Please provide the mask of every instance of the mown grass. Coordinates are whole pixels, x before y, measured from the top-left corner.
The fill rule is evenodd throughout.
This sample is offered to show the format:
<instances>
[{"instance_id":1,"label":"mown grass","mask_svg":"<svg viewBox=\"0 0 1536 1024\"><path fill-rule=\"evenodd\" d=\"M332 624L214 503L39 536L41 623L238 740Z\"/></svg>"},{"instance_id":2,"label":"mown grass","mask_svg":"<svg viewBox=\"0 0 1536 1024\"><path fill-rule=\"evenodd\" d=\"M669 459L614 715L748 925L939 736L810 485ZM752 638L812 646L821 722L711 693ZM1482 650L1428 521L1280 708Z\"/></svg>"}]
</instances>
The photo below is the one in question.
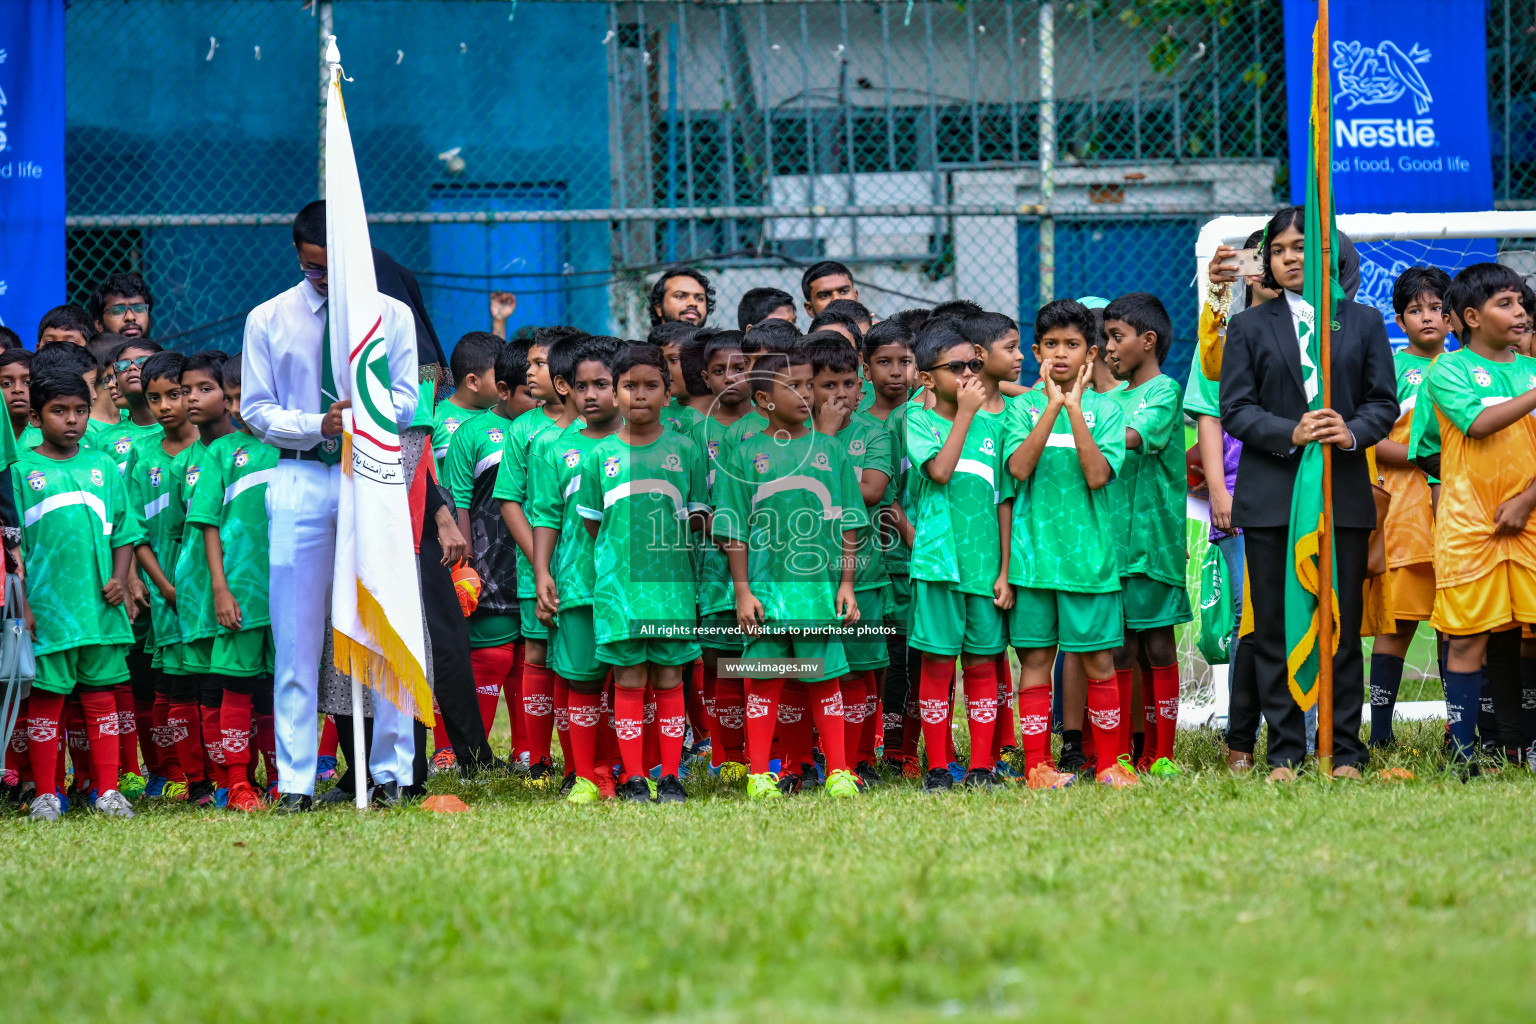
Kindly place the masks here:
<instances>
[{"instance_id":1,"label":"mown grass","mask_svg":"<svg viewBox=\"0 0 1536 1024\"><path fill-rule=\"evenodd\" d=\"M1490 1021L1536 1017L1536 873L1529 853L1536 779L1520 771L1463 783L1439 763L1439 723L1406 726L1391 762L1414 770L1412 782L1329 783L1312 776L1286 787L1226 776L1213 735L1181 735L1180 758L1195 769L1187 778L1119 793L1084 784L1066 792L952 793L932 798L898 784L840 803L813 793L762 807L710 780L693 780L687 807L568 806L513 779L449 785L473 806L467 815L336 810L287 819L151 806L133 822L74 815L55 827L0 820L0 958L7 981L1 1019L21 1021L563 1021L660 1019L774 1022L1022 1018L1058 1021Z\"/></svg>"}]
</instances>

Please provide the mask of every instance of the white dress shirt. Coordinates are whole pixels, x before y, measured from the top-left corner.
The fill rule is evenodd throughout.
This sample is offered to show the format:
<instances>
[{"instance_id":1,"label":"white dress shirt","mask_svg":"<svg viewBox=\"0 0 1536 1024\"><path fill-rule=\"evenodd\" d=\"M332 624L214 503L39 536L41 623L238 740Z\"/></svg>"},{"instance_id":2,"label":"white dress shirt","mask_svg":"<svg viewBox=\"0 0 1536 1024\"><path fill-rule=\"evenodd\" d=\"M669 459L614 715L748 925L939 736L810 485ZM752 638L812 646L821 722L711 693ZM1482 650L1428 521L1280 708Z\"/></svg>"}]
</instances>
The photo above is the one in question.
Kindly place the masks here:
<instances>
[{"instance_id":1,"label":"white dress shirt","mask_svg":"<svg viewBox=\"0 0 1536 1024\"><path fill-rule=\"evenodd\" d=\"M258 439L280 448L306 450L316 447L322 439L321 429L327 406L321 405L322 348L327 318L326 300L307 279L253 309L247 318L243 342L241 416ZM396 299L380 293L383 322L381 328L387 342L394 410L398 428L403 431L414 417L419 395L414 318L408 306ZM345 367L332 368L337 377L346 373Z\"/></svg>"}]
</instances>

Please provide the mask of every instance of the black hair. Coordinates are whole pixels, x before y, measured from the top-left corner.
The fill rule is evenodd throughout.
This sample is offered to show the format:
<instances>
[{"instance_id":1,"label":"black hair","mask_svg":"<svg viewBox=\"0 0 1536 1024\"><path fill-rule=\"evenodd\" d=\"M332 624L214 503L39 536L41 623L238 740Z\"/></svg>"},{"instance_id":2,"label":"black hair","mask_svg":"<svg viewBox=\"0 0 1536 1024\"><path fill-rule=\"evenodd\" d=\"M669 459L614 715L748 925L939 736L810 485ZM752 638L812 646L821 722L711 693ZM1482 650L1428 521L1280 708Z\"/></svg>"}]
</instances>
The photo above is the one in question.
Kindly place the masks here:
<instances>
[{"instance_id":1,"label":"black hair","mask_svg":"<svg viewBox=\"0 0 1536 1024\"><path fill-rule=\"evenodd\" d=\"M726 333L739 337L739 332L708 328L696 331L693 336L681 345L679 355L679 370L688 393L692 398L711 394L707 381L707 345L710 338L717 334Z\"/></svg>"},{"instance_id":2,"label":"black hair","mask_svg":"<svg viewBox=\"0 0 1536 1024\"><path fill-rule=\"evenodd\" d=\"M1276 212L1265 226L1260 243L1263 249L1261 256L1264 268L1262 283L1265 288L1279 292L1284 291L1273 272L1269 248L1272 241L1286 230L1293 227L1299 232L1304 232L1305 212L1304 206L1288 206Z\"/></svg>"},{"instance_id":3,"label":"black hair","mask_svg":"<svg viewBox=\"0 0 1536 1024\"><path fill-rule=\"evenodd\" d=\"M241 388L242 380L242 354L237 352L224 361L220 370L219 378L221 386L227 394L232 390Z\"/></svg>"},{"instance_id":4,"label":"black hair","mask_svg":"<svg viewBox=\"0 0 1536 1024\"><path fill-rule=\"evenodd\" d=\"M78 331L87 344L97 333L93 321L85 310L76 305L67 304L53 307L40 319L37 332L37 340L41 341L44 332L49 329L70 330Z\"/></svg>"},{"instance_id":5,"label":"black hair","mask_svg":"<svg viewBox=\"0 0 1536 1024\"><path fill-rule=\"evenodd\" d=\"M980 347L990 350L994 344L1010 331L1018 332L1018 325L1012 318L1002 313L985 311L960 318L959 331L967 340Z\"/></svg>"},{"instance_id":6,"label":"black hair","mask_svg":"<svg viewBox=\"0 0 1536 1024\"><path fill-rule=\"evenodd\" d=\"M536 347L551 348L558 342L564 339L575 337L586 336L586 332L569 325L550 325L536 328L532 333L529 343L529 348Z\"/></svg>"},{"instance_id":7,"label":"black hair","mask_svg":"<svg viewBox=\"0 0 1536 1024\"><path fill-rule=\"evenodd\" d=\"M658 369L665 387L670 388L671 377L666 358L660 346L652 344L630 344L618 353L610 365L615 387L619 379L624 373L637 366L650 366Z\"/></svg>"},{"instance_id":8,"label":"black hair","mask_svg":"<svg viewBox=\"0 0 1536 1024\"><path fill-rule=\"evenodd\" d=\"M89 405L91 401L90 390L82 376L60 371L36 375L32 377L29 391L32 410L40 415L47 403L59 397L78 397Z\"/></svg>"},{"instance_id":9,"label":"black hair","mask_svg":"<svg viewBox=\"0 0 1536 1024\"><path fill-rule=\"evenodd\" d=\"M1484 262L1470 265L1459 272L1453 280L1452 295L1454 302L1453 310L1465 328L1464 311L1470 308L1480 309L1498 293L1509 290L1521 293L1526 285L1524 279L1510 267L1498 263Z\"/></svg>"},{"instance_id":10,"label":"black hair","mask_svg":"<svg viewBox=\"0 0 1536 1024\"><path fill-rule=\"evenodd\" d=\"M473 331L465 334L457 341L450 357L450 369L455 381L462 382L471 374L483 376L492 371L504 343L498 336L485 331Z\"/></svg>"},{"instance_id":11,"label":"black hair","mask_svg":"<svg viewBox=\"0 0 1536 1024\"><path fill-rule=\"evenodd\" d=\"M652 286L647 307L653 327L663 322L659 312L666 293L666 284L670 279L678 277L688 277L698 283L705 293L704 321L707 320L713 311L716 293L707 275L701 271L690 267L678 265L665 269Z\"/></svg>"},{"instance_id":12,"label":"black hair","mask_svg":"<svg viewBox=\"0 0 1536 1024\"><path fill-rule=\"evenodd\" d=\"M894 321L902 325L914 337L921 328L933 315L931 310L920 308L915 308L899 311L884 322Z\"/></svg>"},{"instance_id":13,"label":"black hair","mask_svg":"<svg viewBox=\"0 0 1536 1024\"><path fill-rule=\"evenodd\" d=\"M965 317L974 316L985 312L981 306L973 301L965 299L954 299L937 304L931 311L930 316L935 317Z\"/></svg>"},{"instance_id":14,"label":"black hair","mask_svg":"<svg viewBox=\"0 0 1536 1024\"><path fill-rule=\"evenodd\" d=\"M527 384L528 354L531 345L530 338L515 336L508 340L496 357L494 370L496 383L504 384L511 392Z\"/></svg>"},{"instance_id":15,"label":"black hair","mask_svg":"<svg viewBox=\"0 0 1536 1024\"><path fill-rule=\"evenodd\" d=\"M110 274L95 286L88 301L88 310L93 321L100 321L109 303L108 299L113 297L126 298L141 296L152 311L154 303L148 284L140 274L130 272Z\"/></svg>"},{"instance_id":16,"label":"black hair","mask_svg":"<svg viewBox=\"0 0 1536 1024\"><path fill-rule=\"evenodd\" d=\"M751 326L770 318L773 313L781 308L788 307L793 311L795 307L793 297L788 293L780 289L771 287L756 287L745 292L738 304L738 329L744 332Z\"/></svg>"},{"instance_id":17,"label":"black hair","mask_svg":"<svg viewBox=\"0 0 1536 1024\"><path fill-rule=\"evenodd\" d=\"M144 338L128 338L112 348L107 357L107 364L111 365L121 359L123 353L130 349L142 349L153 355L163 351L162 346L151 340Z\"/></svg>"},{"instance_id":18,"label":"black hair","mask_svg":"<svg viewBox=\"0 0 1536 1024\"><path fill-rule=\"evenodd\" d=\"M47 346L35 353L33 361L33 371L38 374L59 373L71 373L82 377L88 373L94 373L97 368L96 362L84 348L71 344L56 344Z\"/></svg>"},{"instance_id":19,"label":"black hair","mask_svg":"<svg viewBox=\"0 0 1536 1024\"><path fill-rule=\"evenodd\" d=\"M191 372L204 372L216 381L222 382L222 368L228 358L227 354L220 350L209 350L199 351L188 355L182 369L182 375Z\"/></svg>"},{"instance_id":20,"label":"black hair","mask_svg":"<svg viewBox=\"0 0 1536 1024\"><path fill-rule=\"evenodd\" d=\"M812 265L805 270L802 276L802 292L805 300L810 301L812 297L812 286L816 280L827 277L840 275L848 277L850 281L854 279L850 269L840 262L829 260L822 260Z\"/></svg>"},{"instance_id":21,"label":"black hair","mask_svg":"<svg viewBox=\"0 0 1536 1024\"><path fill-rule=\"evenodd\" d=\"M294 245L309 244L323 249L327 247L327 224L325 200L315 200L304 206L295 217L292 226L292 236Z\"/></svg>"},{"instance_id":22,"label":"black hair","mask_svg":"<svg viewBox=\"0 0 1536 1024\"><path fill-rule=\"evenodd\" d=\"M1400 274L1394 283L1392 297L1394 312L1401 316L1409 304L1422 295L1431 295L1444 303L1448 296L1451 284L1451 277L1441 268L1420 265L1409 267Z\"/></svg>"},{"instance_id":23,"label":"black hair","mask_svg":"<svg viewBox=\"0 0 1536 1024\"><path fill-rule=\"evenodd\" d=\"M18 346L0 350L0 368L15 363L21 363L30 371L33 359L33 355L30 351Z\"/></svg>"},{"instance_id":24,"label":"black hair","mask_svg":"<svg viewBox=\"0 0 1536 1024\"><path fill-rule=\"evenodd\" d=\"M1165 360L1171 346L1173 328L1164 304L1155 295L1145 292L1131 292L1116 298L1103 309L1103 321L1118 320L1128 324L1140 335L1151 331L1155 336L1154 355L1160 365ZM1098 342L1090 338L1090 344Z\"/></svg>"},{"instance_id":25,"label":"black hair","mask_svg":"<svg viewBox=\"0 0 1536 1024\"><path fill-rule=\"evenodd\" d=\"M884 346L898 345L911 351L913 347L913 331L897 318L892 318L873 325L864 337L862 348L865 360L870 359L876 350Z\"/></svg>"},{"instance_id":26,"label":"black hair","mask_svg":"<svg viewBox=\"0 0 1536 1024\"><path fill-rule=\"evenodd\" d=\"M960 320L954 316L932 317L917 334L914 345L914 352L917 368L924 371L932 370L942 354L957 346L973 345L960 330Z\"/></svg>"},{"instance_id":27,"label":"black hair","mask_svg":"<svg viewBox=\"0 0 1536 1024\"><path fill-rule=\"evenodd\" d=\"M771 390L775 383L787 376L791 367L801 365L812 365L811 354L802 346L789 351L768 353L759 358L748 377L748 399L755 402L758 393Z\"/></svg>"},{"instance_id":28,"label":"black hair","mask_svg":"<svg viewBox=\"0 0 1536 1024\"><path fill-rule=\"evenodd\" d=\"M744 337L742 331L721 330L701 331L695 339L703 344L703 362L706 367L710 359L718 352L730 350L742 351Z\"/></svg>"},{"instance_id":29,"label":"black hair","mask_svg":"<svg viewBox=\"0 0 1536 1024\"><path fill-rule=\"evenodd\" d=\"M699 331L699 327L684 321L672 321L653 325L647 337L647 344L663 347L670 344L685 345Z\"/></svg>"},{"instance_id":30,"label":"black hair","mask_svg":"<svg viewBox=\"0 0 1536 1024\"><path fill-rule=\"evenodd\" d=\"M1093 315L1085 306L1073 299L1058 299L1044 305L1038 310L1034 328L1034 341L1037 345L1046 333L1055 328L1076 327L1083 335L1089 346L1100 346L1102 327L1096 327Z\"/></svg>"},{"instance_id":31,"label":"black hair","mask_svg":"<svg viewBox=\"0 0 1536 1024\"><path fill-rule=\"evenodd\" d=\"M869 309L857 300L847 299L835 299L824 308L823 315L830 312L852 316L857 323L872 323L874 318Z\"/></svg>"},{"instance_id":32,"label":"black hair","mask_svg":"<svg viewBox=\"0 0 1536 1024\"><path fill-rule=\"evenodd\" d=\"M1521 293L1521 300L1522 306L1528 317L1536 321L1536 290L1533 290L1529 283L1523 285Z\"/></svg>"},{"instance_id":33,"label":"black hair","mask_svg":"<svg viewBox=\"0 0 1536 1024\"><path fill-rule=\"evenodd\" d=\"M19 335L12 329L0 323L0 351L12 348L22 348L23 344Z\"/></svg>"},{"instance_id":34,"label":"black hair","mask_svg":"<svg viewBox=\"0 0 1536 1024\"><path fill-rule=\"evenodd\" d=\"M111 333L101 333L89 341L86 347L87 351L96 362L99 369L105 369L110 365L112 352L123 342L129 339L122 335Z\"/></svg>"},{"instance_id":35,"label":"black hair","mask_svg":"<svg viewBox=\"0 0 1536 1024\"><path fill-rule=\"evenodd\" d=\"M186 357L180 353L172 351L153 354L142 366L140 372L140 387L146 391L151 382L158 379L168 379L179 383L187 362Z\"/></svg>"},{"instance_id":36,"label":"black hair","mask_svg":"<svg viewBox=\"0 0 1536 1024\"><path fill-rule=\"evenodd\" d=\"M564 379L570 387L574 385L577 370L582 362L597 361L603 363L610 371L619 351L629 343L609 336L585 336L566 340L551 349L548 362L552 381L556 378Z\"/></svg>"},{"instance_id":37,"label":"black hair","mask_svg":"<svg viewBox=\"0 0 1536 1024\"><path fill-rule=\"evenodd\" d=\"M862 344L863 330L858 321L853 315L844 311L834 311L831 307L837 303L831 303L819 315L812 320L807 332L807 336L824 330L834 324L845 327L852 334L855 344Z\"/></svg>"},{"instance_id":38,"label":"black hair","mask_svg":"<svg viewBox=\"0 0 1536 1024\"><path fill-rule=\"evenodd\" d=\"M838 334L828 332L820 334L807 335L801 346L809 353L814 373L818 374L825 370L829 370L835 373L857 373L860 365L859 354Z\"/></svg>"},{"instance_id":39,"label":"black hair","mask_svg":"<svg viewBox=\"0 0 1536 1024\"><path fill-rule=\"evenodd\" d=\"M796 325L787 321L771 319L753 325L752 329L743 334L741 347L744 354L751 355L761 352L787 352L802 336Z\"/></svg>"}]
</instances>

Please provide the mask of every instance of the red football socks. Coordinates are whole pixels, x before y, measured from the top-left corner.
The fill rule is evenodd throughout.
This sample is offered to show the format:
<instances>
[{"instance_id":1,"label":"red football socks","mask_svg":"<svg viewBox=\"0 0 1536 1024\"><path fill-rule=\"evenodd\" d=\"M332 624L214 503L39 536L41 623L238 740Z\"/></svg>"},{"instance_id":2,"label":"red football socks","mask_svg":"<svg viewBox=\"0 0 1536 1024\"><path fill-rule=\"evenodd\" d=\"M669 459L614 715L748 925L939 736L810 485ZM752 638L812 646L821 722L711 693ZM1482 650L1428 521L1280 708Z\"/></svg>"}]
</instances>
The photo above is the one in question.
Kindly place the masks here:
<instances>
[{"instance_id":1,"label":"red football socks","mask_svg":"<svg viewBox=\"0 0 1536 1024\"><path fill-rule=\"evenodd\" d=\"M433 723L434 751L452 747L447 734L442 714L435 696L433 702Z\"/></svg>"},{"instance_id":2,"label":"red football socks","mask_svg":"<svg viewBox=\"0 0 1536 1024\"><path fill-rule=\"evenodd\" d=\"M231 781L244 779L249 781L251 757L252 717L252 695L225 689L218 713L218 730L221 738L226 774Z\"/></svg>"},{"instance_id":3,"label":"red football socks","mask_svg":"<svg viewBox=\"0 0 1536 1024\"><path fill-rule=\"evenodd\" d=\"M842 695L844 728L843 732L845 753L852 753L856 758L867 716L866 699L869 683L866 677L869 673L854 673L842 678L840 685L840 690Z\"/></svg>"},{"instance_id":4,"label":"red football socks","mask_svg":"<svg viewBox=\"0 0 1536 1024\"><path fill-rule=\"evenodd\" d=\"M254 714L255 736L255 743L261 754L266 770L266 779L269 786L275 786L278 780L278 773L276 753L275 716L269 711ZM254 772L254 767L247 772Z\"/></svg>"},{"instance_id":5,"label":"red football socks","mask_svg":"<svg viewBox=\"0 0 1536 1024\"><path fill-rule=\"evenodd\" d=\"M612 768L620 764L620 755L617 741L613 708L613 685L610 677L604 683L605 688L600 701L601 724L598 732L594 763L598 772L611 772Z\"/></svg>"},{"instance_id":6,"label":"red football socks","mask_svg":"<svg viewBox=\"0 0 1536 1024\"><path fill-rule=\"evenodd\" d=\"M538 673L524 673L522 681L523 742L530 753L530 763L550 763L552 732L554 728L554 689L557 679L554 673L546 667ZM491 707L494 713L494 700Z\"/></svg>"},{"instance_id":7,"label":"red football socks","mask_svg":"<svg viewBox=\"0 0 1536 1024\"><path fill-rule=\"evenodd\" d=\"M19 702L16 724L10 739L7 762L16 767L22 786L33 781L28 736L30 720L29 697L22 697Z\"/></svg>"},{"instance_id":8,"label":"red football socks","mask_svg":"<svg viewBox=\"0 0 1536 1024\"><path fill-rule=\"evenodd\" d=\"M687 722L692 726L696 737L702 737L708 733L708 718L707 707L705 702L702 659L697 659L691 666L685 666L684 678L682 683Z\"/></svg>"},{"instance_id":9,"label":"red football socks","mask_svg":"<svg viewBox=\"0 0 1536 1024\"><path fill-rule=\"evenodd\" d=\"M648 683L644 689L644 727L642 735L642 759L645 772L659 766L661 761L658 727L656 693Z\"/></svg>"},{"instance_id":10,"label":"red football socks","mask_svg":"<svg viewBox=\"0 0 1536 1024\"><path fill-rule=\"evenodd\" d=\"M769 769L780 696L785 681L781 679L747 679L744 684L745 698L744 716L745 746L752 774L768 773Z\"/></svg>"},{"instance_id":11,"label":"red football socks","mask_svg":"<svg viewBox=\"0 0 1536 1024\"><path fill-rule=\"evenodd\" d=\"M692 688L685 682L678 686L655 692L657 728L659 739L661 773L662 777L678 775L687 720L686 713L686 691Z\"/></svg>"},{"instance_id":12,"label":"red football socks","mask_svg":"<svg viewBox=\"0 0 1536 1024\"><path fill-rule=\"evenodd\" d=\"M970 743L969 770L990 770L993 764L992 755L993 737L997 715L997 683L995 662L985 662L980 664L964 667L962 672Z\"/></svg>"},{"instance_id":13,"label":"red football socks","mask_svg":"<svg viewBox=\"0 0 1536 1024\"><path fill-rule=\"evenodd\" d=\"M1157 720L1155 746L1152 750L1153 759L1173 757L1180 700L1180 678L1177 664L1162 666L1153 666L1150 671L1150 686L1155 702ZM1151 727L1149 723L1149 741Z\"/></svg>"},{"instance_id":14,"label":"red football socks","mask_svg":"<svg viewBox=\"0 0 1536 1024\"><path fill-rule=\"evenodd\" d=\"M117 788L119 763L118 712L115 698L112 690L82 690L77 694L83 711L89 747L92 783L98 795Z\"/></svg>"},{"instance_id":15,"label":"red football socks","mask_svg":"<svg viewBox=\"0 0 1536 1024\"><path fill-rule=\"evenodd\" d=\"M201 720L198 704L180 701L169 704L167 724L176 753L176 760L188 786L205 781L204 760L201 742Z\"/></svg>"},{"instance_id":16,"label":"red football socks","mask_svg":"<svg viewBox=\"0 0 1536 1024\"><path fill-rule=\"evenodd\" d=\"M112 692L118 720L119 753L118 758L119 770L123 773L142 774L138 753L138 741L135 712L135 704L131 687L128 683L114 685Z\"/></svg>"},{"instance_id":17,"label":"red football socks","mask_svg":"<svg viewBox=\"0 0 1536 1024\"><path fill-rule=\"evenodd\" d=\"M777 714L781 764L780 773L801 774L805 765L812 762L814 741L813 718L810 708L810 697L803 682L796 680L786 680L781 690Z\"/></svg>"},{"instance_id":18,"label":"red football socks","mask_svg":"<svg viewBox=\"0 0 1536 1024\"><path fill-rule=\"evenodd\" d=\"M338 749L338 738L336 726L332 715L326 715L322 727L319 744L319 756L335 757Z\"/></svg>"},{"instance_id":19,"label":"red football socks","mask_svg":"<svg viewBox=\"0 0 1536 1024\"><path fill-rule=\"evenodd\" d=\"M712 748L712 761L717 766L727 762L746 763L745 738L745 690L742 678L717 678L715 684Z\"/></svg>"},{"instance_id":20,"label":"red football socks","mask_svg":"<svg viewBox=\"0 0 1536 1024\"><path fill-rule=\"evenodd\" d=\"M135 732L142 756L143 767L148 774L163 777L165 773L160 763L158 746L154 737L154 697L147 698L133 698L133 711L135 722Z\"/></svg>"},{"instance_id":21,"label":"red football socks","mask_svg":"<svg viewBox=\"0 0 1536 1024\"><path fill-rule=\"evenodd\" d=\"M554 684L554 726L561 750L565 773L575 772L574 757L571 746L569 717L571 692L568 683L556 676Z\"/></svg>"},{"instance_id":22,"label":"red football socks","mask_svg":"<svg viewBox=\"0 0 1536 1024\"><path fill-rule=\"evenodd\" d=\"M1116 670L1115 678L1120 719L1120 731L1115 753L1129 753L1132 747L1132 738L1135 723L1131 708L1134 685L1134 670ZM1109 767L1107 763L1100 767Z\"/></svg>"},{"instance_id":23,"label":"red football socks","mask_svg":"<svg viewBox=\"0 0 1536 1024\"><path fill-rule=\"evenodd\" d=\"M876 743L883 732L882 710L877 677L875 671L867 671L863 673L864 679L864 715L856 746L850 746L847 750L848 758L852 764L867 762L874 764Z\"/></svg>"},{"instance_id":24,"label":"red football socks","mask_svg":"<svg viewBox=\"0 0 1536 1024\"><path fill-rule=\"evenodd\" d=\"M595 783L596 777L594 761L598 731L601 722L604 726L600 694L583 694L570 689L568 703L570 759L567 771L573 771L579 776Z\"/></svg>"},{"instance_id":25,"label":"red football socks","mask_svg":"<svg viewBox=\"0 0 1536 1024\"><path fill-rule=\"evenodd\" d=\"M221 708L217 707L200 706L199 711L202 739L207 763L205 767L210 769L216 788L228 788L229 778L225 762L220 719Z\"/></svg>"},{"instance_id":26,"label":"red football socks","mask_svg":"<svg viewBox=\"0 0 1536 1024\"><path fill-rule=\"evenodd\" d=\"M1016 746L1013 700L1013 684L1012 673L1006 650L998 655L995 661L998 681L997 718L993 734L992 753L992 760L994 764L1002 760L1004 750L1010 747Z\"/></svg>"},{"instance_id":27,"label":"red football socks","mask_svg":"<svg viewBox=\"0 0 1536 1024\"><path fill-rule=\"evenodd\" d=\"M1050 762L1051 711L1052 693L1050 684L1021 689L1018 695L1020 728L1022 736L1022 747L1027 771L1042 763Z\"/></svg>"},{"instance_id":28,"label":"red football socks","mask_svg":"<svg viewBox=\"0 0 1536 1024\"><path fill-rule=\"evenodd\" d=\"M843 697L837 678L805 684L828 773L835 771L845 771L849 769L845 739L845 717Z\"/></svg>"},{"instance_id":29,"label":"red football socks","mask_svg":"<svg viewBox=\"0 0 1536 1024\"><path fill-rule=\"evenodd\" d=\"M643 738L646 701L646 688L622 688L616 687L613 694L613 706L614 728L623 765L622 782L645 775Z\"/></svg>"},{"instance_id":30,"label":"red football socks","mask_svg":"<svg viewBox=\"0 0 1536 1024\"><path fill-rule=\"evenodd\" d=\"M1120 688L1115 678L1101 680L1087 679L1087 717L1092 730L1098 759L1097 770L1102 772L1115 764L1119 755L1124 752L1120 746L1123 735L1120 696Z\"/></svg>"},{"instance_id":31,"label":"red football socks","mask_svg":"<svg viewBox=\"0 0 1536 1024\"><path fill-rule=\"evenodd\" d=\"M173 730L169 723L171 705L168 695L157 693L154 701L153 714L152 739L157 751L160 773L170 782L183 784L186 780L184 774L180 767ZM326 721L334 736L334 727L327 716Z\"/></svg>"},{"instance_id":32,"label":"red football socks","mask_svg":"<svg viewBox=\"0 0 1536 1024\"><path fill-rule=\"evenodd\" d=\"M60 725L65 701L65 696L34 688L28 700L29 719L27 723L28 751L33 778L39 793L50 792L56 785L59 756Z\"/></svg>"},{"instance_id":33,"label":"red football socks","mask_svg":"<svg viewBox=\"0 0 1536 1024\"><path fill-rule=\"evenodd\" d=\"M943 660L924 654L922 658L919 685L919 705L922 722L922 729L930 770L946 767L951 729L950 689L954 668L953 659Z\"/></svg>"}]
</instances>

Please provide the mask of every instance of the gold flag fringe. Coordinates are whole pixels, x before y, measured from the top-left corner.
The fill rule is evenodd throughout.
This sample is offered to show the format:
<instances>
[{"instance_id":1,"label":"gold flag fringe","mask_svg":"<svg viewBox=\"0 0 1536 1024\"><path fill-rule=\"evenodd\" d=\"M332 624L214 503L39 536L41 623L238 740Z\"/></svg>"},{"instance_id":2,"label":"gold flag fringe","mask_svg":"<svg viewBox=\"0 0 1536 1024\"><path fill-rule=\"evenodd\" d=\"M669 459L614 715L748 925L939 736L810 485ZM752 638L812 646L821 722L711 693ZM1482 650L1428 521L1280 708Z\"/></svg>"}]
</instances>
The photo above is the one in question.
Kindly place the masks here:
<instances>
[{"instance_id":1,"label":"gold flag fringe","mask_svg":"<svg viewBox=\"0 0 1536 1024\"><path fill-rule=\"evenodd\" d=\"M1320 603L1312 612L1305 637L1288 653L1287 680L1292 697L1303 711L1309 710L1318 702L1319 690L1315 680L1310 690L1302 691L1297 683L1297 675L1316 648L1320 631L1321 611ZM1297 578L1307 592L1316 597L1319 589L1318 561L1322 523L1320 514L1317 529L1299 537L1293 554ZM1329 652L1330 657L1337 653L1339 638L1339 609L1336 589L1332 593L1332 609L1335 627L1333 635L1333 651Z\"/></svg>"},{"instance_id":2,"label":"gold flag fringe","mask_svg":"<svg viewBox=\"0 0 1536 1024\"><path fill-rule=\"evenodd\" d=\"M377 653L339 631L334 630L334 662L337 670L357 679L429 727L435 724L432 697L423 668L390 623L381 606L360 581L357 585L357 601L359 617L364 627L383 652Z\"/></svg>"}]
</instances>

